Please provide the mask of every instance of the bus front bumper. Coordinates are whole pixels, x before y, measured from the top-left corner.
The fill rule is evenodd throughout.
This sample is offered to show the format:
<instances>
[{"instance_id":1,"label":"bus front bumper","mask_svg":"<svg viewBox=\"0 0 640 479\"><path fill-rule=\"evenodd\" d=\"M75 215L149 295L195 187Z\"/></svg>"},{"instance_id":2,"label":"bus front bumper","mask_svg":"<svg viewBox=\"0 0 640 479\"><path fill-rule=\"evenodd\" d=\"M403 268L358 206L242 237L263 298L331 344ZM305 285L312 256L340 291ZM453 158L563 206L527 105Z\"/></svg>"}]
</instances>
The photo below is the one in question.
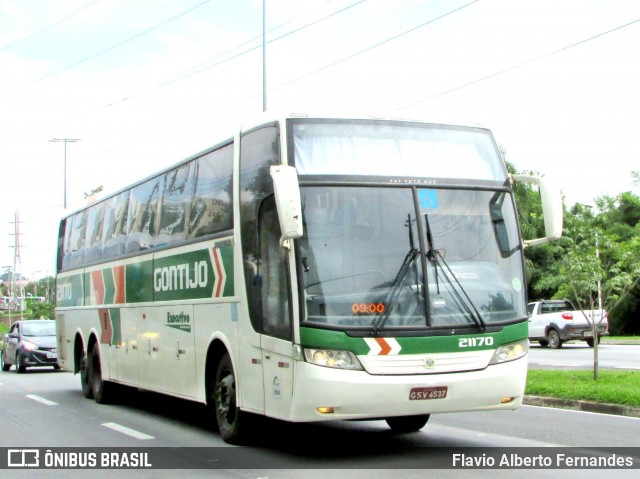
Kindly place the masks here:
<instances>
[{"instance_id":1,"label":"bus front bumper","mask_svg":"<svg viewBox=\"0 0 640 479\"><path fill-rule=\"evenodd\" d=\"M296 376L290 420L296 422L359 419L375 419L398 416L453 412L514 409L521 405L525 388L527 369L527 356L517 360L490 366L482 370L446 374L400 375L372 375L362 371L352 371L327 368L300 361L296 363ZM424 394L423 391L435 391L435 394Z\"/></svg>"}]
</instances>

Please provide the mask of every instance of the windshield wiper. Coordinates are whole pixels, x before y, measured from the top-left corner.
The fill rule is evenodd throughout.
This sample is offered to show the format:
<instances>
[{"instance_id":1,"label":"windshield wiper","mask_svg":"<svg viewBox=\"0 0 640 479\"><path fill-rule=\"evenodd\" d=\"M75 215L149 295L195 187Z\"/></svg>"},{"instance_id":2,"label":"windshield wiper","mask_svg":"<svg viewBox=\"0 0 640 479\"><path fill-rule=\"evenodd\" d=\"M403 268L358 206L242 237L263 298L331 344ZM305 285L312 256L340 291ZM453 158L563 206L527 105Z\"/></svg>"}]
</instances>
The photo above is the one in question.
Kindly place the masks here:
<instances>
[{"instance_id":1,"label":"windshield wiper","mask_svg":"<svg viewBox=\"0 0 640 479\"><path fill-rule=\"evenodd\" d=\"M378 316L373 323L372 327L374 335L378 335L384 326L391 314L391 305L395 304L395 299L399 294L405 278L411 266L420 252L415 246L412 227L411 215L409 213L407 222L409 231L409 238L410 248L397 274L392 283L383 304L387 305L383 313Z\"/></svg>"},{"instance_id":2,"label":"windshield wiper","mask_svg":"<svg viewBox=\"0 0 640 479\"><path fill-rule=\"evenodd\" d=\"M440 288L438 270L442 272L444 277L449 285L457 303L472 319L481 330L486 330L486 325L482 317L464 288L455 275L439 250L434 247L428 216L428 212L424 214L425 219L427 243L428 249L426 257L432 264L434 268L434 277L436 284L437 295L440 295Z\"/></svg>"}]
</instances>

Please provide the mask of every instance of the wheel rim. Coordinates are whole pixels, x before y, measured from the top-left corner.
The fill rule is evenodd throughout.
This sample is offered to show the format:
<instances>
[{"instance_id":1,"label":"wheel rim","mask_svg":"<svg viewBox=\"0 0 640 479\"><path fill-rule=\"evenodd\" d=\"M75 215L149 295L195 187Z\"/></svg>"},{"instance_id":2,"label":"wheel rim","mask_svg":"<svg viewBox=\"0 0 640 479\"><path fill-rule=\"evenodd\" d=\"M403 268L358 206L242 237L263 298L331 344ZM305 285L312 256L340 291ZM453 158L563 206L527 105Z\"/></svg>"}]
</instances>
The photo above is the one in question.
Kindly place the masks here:
<instances>
[{"instance_id":1,"label":"wheel rim","mask_svg":"<svg viewBox=\"0 0 640 479\"><path fill-rule=\"evenodd\" d=\"M552 330L553 331L550 331L548 336L549 346L552 348L557 348L557 347L559 343L559 337L556 331Z\"/></svg>"},{"instance_id":2,"label":"wheel rim","mask_svg":"<svg viewBox=\"0 0 640 479\"><path fill-rule=\"evenodd\" d=\"M218 417L222 419L227 426L233 424L235 417L235 380L233 374L226 370L225 373L218 383L216 389L214 398L216 406L216 410Z\"/></svg>"}]
</instances>

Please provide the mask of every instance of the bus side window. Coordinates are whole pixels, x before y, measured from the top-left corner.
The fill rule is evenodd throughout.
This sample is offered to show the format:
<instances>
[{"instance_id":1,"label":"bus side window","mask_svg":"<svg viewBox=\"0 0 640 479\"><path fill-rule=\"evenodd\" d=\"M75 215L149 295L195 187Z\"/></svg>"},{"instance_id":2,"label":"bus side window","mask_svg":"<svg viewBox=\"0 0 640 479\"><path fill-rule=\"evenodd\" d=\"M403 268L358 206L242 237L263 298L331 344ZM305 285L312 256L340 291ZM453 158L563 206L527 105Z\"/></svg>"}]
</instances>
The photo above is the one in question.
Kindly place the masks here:
<instances>
[{"instance_id":1,"label":"bus side window","mask_svg":"<svg viewBox=\"0 0 640 479\"><path fill-rule=\"evenodd\" d=\"M250 317L253 328L257 331L263 331L262 299L260 295L261 289L261 279L258 273L258 263L260 254L258 236L258 212L260 206L266 198L273 194L273 185L269 170L270 165L280 164L279 133L276 125L270 125L247 133L241 138L239 179L240 185L240 225L242 254L244 262L245 280Z\"/></svg>"},{"instance_id":2,"label":"bus side window","mask_svg":"<svg viewBox=\"0 0 640 479\"><path fill-rule=\"evenodd\" d=\"M160 208L158 235L156 246L162 246L176 244L186 239L186 230L185 226L194 186L194 180L193 169L195 162L191 162L166 173L164 184L164 191Z\"/></svg>"},{"instance_id":3,"label":"bus side window","mask_svg":"<svg viewBox=\"0 0 640 479\"><path fill-rule=\"evenodd\" d=\"M89 208L86 231L85 246L85 255L84 260L86 264L101 259L102 255L102 234L103 232L105 203L99 203Z\"/></svg>"},{"instance_id":4,"label":"bus side window","mask_svg":"<svg viewBox=\"0 0 640 479\"><path fill-rule=\"evenodd\" d=\"M137 186L132 190L129 203L128 224L126 244L126 253L135 252L149 249L154 246L153 242L156 230L156 219L159 194L161 187L161 181L165 177L159 176Z\"/></svg>"},{"instance_id":5,"label":"bus side window","mask_svg":"<svg viewBox=\"0 0 640 479\"><path fill-rule=\"evenodd\" d=\"M129 197L129 192L126 191L110 199L105 207L103 224L102 254L104 259L115 258L125 253L125 241L127 221Z\"/></svg>"},{"instance_id":6,"label":"bus side window","mask_svg":"<svg viewBox=\"0 0 640 479\"><path fill-rule=\"evenodd\" d=\"M67 241L66 231L68 231L67 224L70 224L70 218L65 218L60 222L58 234L57 258L57 262L56 264L58 272L63 270L66 266L65 261L65 257Z\"/></svg>"},{"instance_id":7,"label":"bus side window","mask_svg":"<svg viewBox=\"0 0 640 479\"><path fill-rule=\"evenodd\" d=\"M287 256L287 250L280 247L281 232L277 212L275 205L274 196L270 196L263 203L260 209L258 220L259 257L257 263L257 272L259 279L260 309L262 326L262 330L265 334L285 339L291 339L292 335L291 324L290 305L288 289L289 280Z\"/></svg>"},{"instance_id":8,"label":"bus side window","mask_svg":"<svg viewBox=\"0 0 640 479\"><path fill-rule=\"evenodd\" d=\"M232 184L233 158L233 144L229 144L198 159L196 164L194 193L191 203L189 215L189 226L187 234L189 239L231 229L233 225Z\"/></svg>"},{"instance_id":9,"label":"bus side window","mask_svg":"<svg viewBox=\"0 0 640 479\"><path fill-rule=\"evenodd\" d=\"M84 259L85 236L86 222L86 210L73 215L71 227L67 224L68 231L66 233L66 238L68 238L68 243L66 240L65 255L63 262L63 267L66 269L82 266Z\"/></svg>"}]
</instances>

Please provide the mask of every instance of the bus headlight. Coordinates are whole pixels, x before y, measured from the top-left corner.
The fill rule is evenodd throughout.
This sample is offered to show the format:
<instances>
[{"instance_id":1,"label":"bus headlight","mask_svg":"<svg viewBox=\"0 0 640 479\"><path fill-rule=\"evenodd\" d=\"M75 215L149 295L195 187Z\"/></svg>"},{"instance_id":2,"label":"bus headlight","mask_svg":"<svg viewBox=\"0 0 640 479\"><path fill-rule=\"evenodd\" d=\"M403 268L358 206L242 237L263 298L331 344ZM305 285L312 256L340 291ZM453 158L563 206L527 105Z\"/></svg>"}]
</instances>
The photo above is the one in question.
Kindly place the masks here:
<instances>
[{"instance_id":1,"label":"bus headlight","mask_svg":"<svg viewBox=\"0 0 640 479\"><path fill-rule=\"evenodd\" d=\"M313 349L304 348L304 353L306 361L312 364L333 368L353 370L361 370L363 369L355 355L349 351L335 350Z\"/></svg>"},{"instance_id":2,"label":"bus headlight","mask_svg":"<svg viewBox=\"0 0 640 479\"><path fill-rule=\"evenodd\" d=\"M490 365L503 363L519 359L526 355L529 349L529 343L528 339L523 340L503 345L496 350L490 362Z\"/></svg>"}]
</instances>

